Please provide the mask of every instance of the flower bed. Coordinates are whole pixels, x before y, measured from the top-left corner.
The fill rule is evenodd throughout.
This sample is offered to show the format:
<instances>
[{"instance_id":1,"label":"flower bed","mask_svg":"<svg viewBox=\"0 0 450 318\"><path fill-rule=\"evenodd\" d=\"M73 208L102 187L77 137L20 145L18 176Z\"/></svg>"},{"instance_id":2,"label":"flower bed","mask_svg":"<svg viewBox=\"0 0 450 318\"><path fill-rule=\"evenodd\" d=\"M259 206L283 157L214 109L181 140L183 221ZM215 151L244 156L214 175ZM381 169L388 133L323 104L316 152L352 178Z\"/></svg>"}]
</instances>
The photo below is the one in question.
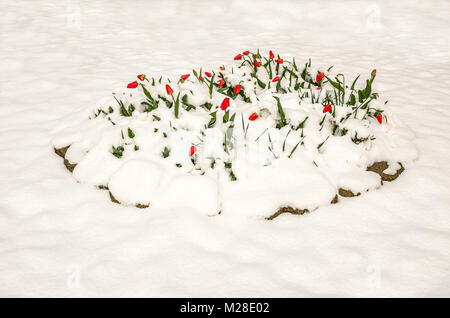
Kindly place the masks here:
<instances>
[{"instance_id":1,"label":"flower bed","mask_svg":"<svg viewBox=\"0 0 450 318\"><path fill-rule=\"evenodd\" d=\"M415 159L418 153L410 141L410 132L396 120L373 87L377 70L372 71L364 82L358 77L350 81L342 74L333 73L333 68L313 69L310 61L299 66L294 59L288 59L272 53L262 55L259 51L237 54L232 63L213 70L195 70L176 79L138 75L137 79L99 103L83 126L69 129L55 141L55 148L77 180L109 190L113 201L140 207L189 208L210 215L225 213L272 218L282 213L302 214L325 204L336 203L338 193L342 196L351 196L379 187L383 181L393 181L404 169L403 165Z\"/></svg>"}]
</instances>

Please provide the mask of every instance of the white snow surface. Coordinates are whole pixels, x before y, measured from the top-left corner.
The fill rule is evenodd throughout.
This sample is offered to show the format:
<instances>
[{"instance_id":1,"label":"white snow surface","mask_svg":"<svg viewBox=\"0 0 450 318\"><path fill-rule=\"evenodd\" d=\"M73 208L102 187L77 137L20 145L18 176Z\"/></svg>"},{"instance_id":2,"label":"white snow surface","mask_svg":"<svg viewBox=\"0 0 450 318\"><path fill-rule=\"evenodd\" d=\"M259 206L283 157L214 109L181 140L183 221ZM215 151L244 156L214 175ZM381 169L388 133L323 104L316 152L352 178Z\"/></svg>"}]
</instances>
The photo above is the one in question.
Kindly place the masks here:
<instances>
[{"instance_id":1,"label":"white snow surface","mask_svg":"<svg viewBox=\"0 0 450 318\"><path fill-rule=\"evenodd\" d=\"M449 3L444 1L420 2L319 1L301 2L236 2L144 1L128 2L46 1L36 4L3 1L0 34L0 63L3 75L0 80L1 122L0 157L0 296L278 296L450 296L450 195L449 152L450 126L445 112L450 82L450 44ZM403 142L393 147L372 149L373 160L391 158L393 170L397 161L416 160L407 164L405 172L396 180L376 190L379 180L363 170L359 176L352 169L332 181L358 190L369 185L370 191L356 198L341 199L338 205L325 206L302 216L284 214L272 221L245 217L253 214L251 209L275 209L274 200L283 194L292 205L317 204L308 193L333 193L334 187L324 188L324 177L316 174L295 187L284 187L270 174L281 170L241 169L253 180L251 192L244 179L220 193L213 178L196 176L170 176L161 173L163 168L139 156L124 163L104 150L111 147L111 138L120 138L114 131L86 119L86 111L114 89L134 80L137 74L153 72L176 78L202 66L204 70L215 68L244 50L257 48L296 57L299 64L311 57L317 67L332 66L350 78L377 68L376 89L388 103L399 138L391 139ZM96 190L93 185L107 184L126 204L144 203L165 184L172 190L164 192L170 205L157 205L147 211L110 202L107 191ZM61 135L75 144L67 153L68 160L79 163L72 176L51 148ZM340 170L354 152L341 153L342 145L331 143L325 155ZM123 178L136 183L134 198L123 187ZM311 160L281 161L282 165L312 165ZM214 211L225 206L231 213L198 213L200 203L200 211ZM403 141L413 141L417 147L405 147ZM136 129L136 143L152 142L140 139ZM184 192L175 201L170 195ZM283 177L298 180L294 173ZM265 194L268 185L276 190ZM81 130L91 137L79 135Z\"/></svg>"}]
</instances>

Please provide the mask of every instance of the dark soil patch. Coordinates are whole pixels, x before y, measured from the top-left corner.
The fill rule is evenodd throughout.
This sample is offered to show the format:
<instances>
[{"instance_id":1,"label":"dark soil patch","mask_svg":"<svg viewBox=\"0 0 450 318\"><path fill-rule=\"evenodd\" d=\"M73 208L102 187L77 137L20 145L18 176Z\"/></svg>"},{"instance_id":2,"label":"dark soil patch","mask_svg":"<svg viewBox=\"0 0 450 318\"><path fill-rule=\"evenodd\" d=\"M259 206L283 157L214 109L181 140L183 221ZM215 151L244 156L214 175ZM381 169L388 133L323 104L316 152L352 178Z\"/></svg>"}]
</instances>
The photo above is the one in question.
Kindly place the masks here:
<instances>
[{"instance_id":1,"label":"dark soil patch","mask_svg":"<svg viewBox=\"0 0 450 318\"><path fill-rule=\"evenodd\" d=\"M305 213L309 212L309 210L307 209L297 209L289 206L287 207L281 207L277 212L270 216L265 219L270 220L272 220L280 215L284 213L289 213L297 215L302 215Z\"/></svg>"},{"instance_id":2,"label":"dark soil patch","mask_svg":"<svg viewBox=\"0 0 450 318\"><path fill-rule=\"evenodd\" d=\"M64 147L57 149L58 148L54 148L55 153L60 156L60 157L65 158L66 153L68 149L70 146L71 145Z\"/></svg>"},{"instance_id":3,"label":"dark soil patch","mask_svg":"<svg viewBox=\"0 0 450 318\"><path fill-rule=\"evenodd\" d=\"M65 157L67 151L70 146L71 145L64 147L57 149L58 148L54 148L55 153L60 156L64 159L64 164L68 170L72 173L75 168L77 164L73 164L68 161Z\"/></svg>"},{"instance_id":4,"label":"dark soil patch","mask_svg":"<svg viewBox=\"0 0 450 318\"><path fill-rule=\"evenodd\" d=\"M113 193L109 192L109 195L112 202L115 203L120 204L120 202L116 199L115 198L112 194Z\"/></svg>"},{"instance_id":5,"label":"dark soil patch","mask_svg":"<svg viewBox=\"0 0 450 318\"><path fill-rule=\"evenodd\" d=\"M332 201L329 203L334 204L338 203L338 195L336 194Z\"/></svg>"},{"instance_id":6,"label":"dark soil patch","mask_svg":"<svg viewBox=\"0 0 450 318\"><path fill-rule=\"evenodd\" d=\"M388 168L388 164L385 160L380 162L376 162L372 165L367 168L367 171L375 172L375 173L379 174L382 180L382 181L386 181L390 182L398 178L399 175L405 170L402 164L399 161L400 167L401 168L397 170L395 174L391 175L389 174L385 174L384 171Z\"/></svg>"},{"instance_id":7,"label":"dark soil patch","mask_svg":"<svg viewBox=\"0 0 450 318\"><path fill-rule=\"evenodd\" d=\"M119 201L113 196L111 192L109 192L109 194L110 198L113 203L121 204L120 201ZM143 209L147 208L150 206L146 204L136 204L135 206L138 208Z\"/></svg>"},{"instance_id":8,"label":"dark soil patch","mask_svg":"<svg viewBox=\"0 0 450 318\"><path fill-rule=\"evenodd\" d=\"M339 188L338 191L339 195L343 197L352 197L359 196L361 193L354 194L352 191L341 188Z\"/></svg>"}]
</instances>

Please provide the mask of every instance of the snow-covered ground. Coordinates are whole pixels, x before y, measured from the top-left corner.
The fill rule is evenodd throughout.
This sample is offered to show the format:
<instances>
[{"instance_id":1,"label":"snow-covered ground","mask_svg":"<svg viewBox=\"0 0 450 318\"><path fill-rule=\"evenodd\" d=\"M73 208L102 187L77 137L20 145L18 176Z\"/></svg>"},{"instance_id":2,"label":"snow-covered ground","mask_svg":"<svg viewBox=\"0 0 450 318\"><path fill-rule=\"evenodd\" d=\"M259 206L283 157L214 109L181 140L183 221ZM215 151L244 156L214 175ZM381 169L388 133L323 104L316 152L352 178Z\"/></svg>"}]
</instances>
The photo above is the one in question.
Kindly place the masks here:
<instances>
[{"instance_id":1,"label":"snow-covered ground","mask_svg":"<svg viewBox=\"0 0 450 318\"><path fill-rule=\"evenodd\" d=\"M7 296L297 296L450 296L450 136L447 114L450 80L450 9L447 1L418 2L328 1L294 2L252 1L70 1L14 2L2 0L0 26L0 152L0 296ZM246 49L257 48L288 54L301 62L310 57L319 67L332 65L350 77L377 69L376 87L382 97L388 99L391 112L415 133L412 140L419 150L419 158L395 181L355 198L342 199L337 205L326 206L303 216L283 215L270 222L226 214L216 217L206 217L188 209L154 209L147 211L111 203L107 192L76 182L52 149L53 141L68 127L84 122L91 107L114 88L130 81L138 74L162 73L176 77L200 66L214 68Z\"/></svg>"}]
</instances>

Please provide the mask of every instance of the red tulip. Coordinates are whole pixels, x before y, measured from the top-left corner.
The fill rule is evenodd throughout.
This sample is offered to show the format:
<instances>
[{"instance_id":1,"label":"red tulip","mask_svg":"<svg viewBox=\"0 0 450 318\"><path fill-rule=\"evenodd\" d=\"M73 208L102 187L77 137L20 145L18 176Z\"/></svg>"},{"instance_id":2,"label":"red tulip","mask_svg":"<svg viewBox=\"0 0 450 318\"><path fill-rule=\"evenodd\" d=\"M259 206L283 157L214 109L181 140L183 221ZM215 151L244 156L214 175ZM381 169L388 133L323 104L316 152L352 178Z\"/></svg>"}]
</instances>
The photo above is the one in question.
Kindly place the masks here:
<instances>
[{"instance_id":1,"label":"red tulip","mask_svg":"<svg viewBox=\"0 0 450 318\"><path fill-rule=\"evenodd\" d=\"M283 59L276 59L275 62L279 64L282 64L283 63Z\"/></svg>"},{"instance_id":2,"label":"red tulip","mask_svg":"<svg viewBox=\"0 0 450 318\"><path fill-rule=\"evenodd\" d=\"M318 82L325 77L325 74L321 72L317 74L316 77L316 82Z\"/></svg>"},{"instance_id":3,"label":"red tulip","mask_svg":"<svg viewBox=\"0 0 450 318\"><path fill-rule=\"evenodd\" d=\"M202 83L204 80L205 79L201 76L199 76L198 78Z\"/></svg>"},{"instance_id":4,"label":"red tulip","mask_svg":"<svg viewBox=\"0 0 450 318\"><path fill-rule=\"evenodd\" d=\"M323 112L324 113L326 113L332 110L332 106L329 104L328 104L324 107Z\"/></svg>"},{"instance_id":5,"label":"red tulip","mask_svg":"<svg viewBox=\"0 0 450 318\"><path fill-rule=\"evenodd\" d=\"M223 78L222 75L218 75L218 78Z\"/></svg>"},{"instance_id":6,"label":"red tulip","mask_svg":"<svg viewBox=\"0 0 450 318\"><path fill-rule=\"evenodd\" d=\"M256 120L258 118L258 114L257 113L253 113L249 116L249 120L252 121Z\"/></svg>"},{"instance_id":7,"label":"red tulip","mask_svg":"<svg viewBox=\"0 0 450 318\"><path fill-rule=\"evenodd\" d=\"M242 87L241 85L236 85L235 88L235 94L238 95Z\"/></svg>"},{"instance_id":8,"label":"red tulip","mask_svg":"<svg viewBox=\"0 0 450 318\"><path fill-rule=\"evenodd\" d=\"M218 87L221 88L225 83L222 79L219 83Z\"/></svg>"},{"instance_id":9,"label":"red tulip","mask_svg":"<svg viewBox=\"0 0 450 318\"><path fill-rule=\"evenodd\" d=\"M133 88L133 89L137 87L138 85L137 81L136 81L129 83L127 86L127 88Z\"/></svg>"},{"instance_id":10,"label":"red tulip","mask_svg":"<svg viewBox=\"0 0 450 318\"><path fill-rule=\"evenodd\" d=\"M189 155L191 158L193 156L196 151L197 150L195 146L191 146L190 148Z\"/></svg>"},{"instance_id":11,"label":"red tulip","mask_svg":"<svg viewBox=\"0 0 450 318\"><path fill-rule=\"evenodd\" d=\"M234 59L235 60L241 60L242 59L242 55L240 54L239 54L235 56Z\"/></svg>"},{"instance_id":12,"label":"red tulip","mask_svg":"<svg viewBox=\"0 0 450 318\"><path fill-rule=\"evenodd\" d=\"M376 69L373 69L371 73L371 76L374 77L376 76Z\"/></svg>"},{"instance_id":13,"label":"red tulip","mask_svg":"<svg viewBox=\"0 0 450 318\"><path fill-rule=\"evenodd\" d=\"M257 67L260 67L261 66L261 62L253 62L252 64Z\"/></svg>"},{"instance_id":14,"label":"red tulip","mask_svg":"<svg viewBox=\"0 0 450 318\"><path fill-rule=\"evenodd\" d=\"M222 70L222 71L226 69L222 66L220 66L220 70Z\"/></svg>"},{"instance_id":15,"label":"red tulip","mask_svg":"<svg viewBox=\"0 0 450 318\"><path fill-rule=\"evenodd\" d=\"M380 114L376 116L376 118L381 125L382 123L382 115Z\"/></svg>"},{"instance_id":16,"label":"red tulip","mask_svg":"<svg viewBox=\"0 0 450 318\"><path fill-rule=\"evenodd\" d=\"M245 51L241 54L248 55L249 55L249 51L247 51L249 50Z\"/></svg>"},{"instance_id":17,"label":"red tulip","mask_svg":"<svg viewBox=\"0 0 450 318\"><path fill-rule=\"evenodd\" d=\"M275 57L275 56L271 50L270 49L269 54L270 59L274 59Z\"/></svg>"},{"instance_id":18,"label":"red tulip","mask_svg":"<svg viewBox=\"0 0 450 318\"><path fill-rule=\"evenodd\" d=\"M137 78L142 81L144 81L146 77L145 74L139 74L141 75L137 75Z\"/></svg>"},{"instance_id":19,"label":"red tulip","mask_svg":"<svg viewBox=\"0 0 450 318\"><path fill-rule=\"evenodd\" d=\"M315 89L320 90L321 90L321 87L318 87Z\"/></svg>"},{"instance_id":20,"label":"red tulip","mask_svg":"<svg viewBox=\"0 0 450 318\"><path fill-rule=\"evenodd\" d=\"M280 80L279 76L275 76L277 77L273 78L272 82L278 82Z\"/></svg>"},{"instance_id":21,"label":"red tulip","mask_svg":"<svg viewBox=\"0 0 450 318\"><path fill-rule=\"evenodd\" d=\"M257 54L253 54L254 59L255 58L259 58L259 55Z\"/></svg>"},{"instance_id":22,"label":"red tulip","mask_svg":"<svg viewBox=\"0 0 450 318\"><path fill-rule=\"evenodd\" d=\"M209 72L205 72L205 74L207 77L211 77L213 75Z\"/></svg>"},{"instance_id":23,"label":"red tulip","mask_svg":"<svg viewBox=\"0 0 450 318\"><path fill-rule=\"evenodd\" d=\"M222 110L226 110L230 105L230 99L231 98L228 97L224 98L224 99L220 107Z\"/></svg>"},{"instance_id":24,"label":"red tulip","mask_svg":"<svg viewBox=\"0 0 450 318\"><path fill-rule=\"evenodd\" d=\"M167 83L166 86L166 91L168 95L169 95L173 94L173 90Z\"/></svg>"},{"instance_id":25,"label":"red tulip","mask_svg":"<svg viewBox=\"0 0 450 318\"><path fill-rule=\"evenodd\" d=\"M187 75L182 75L181 78L183 81L187 79L188 77L189 79L190 74L185 74Z\"/></svg>"}]
</instances>

